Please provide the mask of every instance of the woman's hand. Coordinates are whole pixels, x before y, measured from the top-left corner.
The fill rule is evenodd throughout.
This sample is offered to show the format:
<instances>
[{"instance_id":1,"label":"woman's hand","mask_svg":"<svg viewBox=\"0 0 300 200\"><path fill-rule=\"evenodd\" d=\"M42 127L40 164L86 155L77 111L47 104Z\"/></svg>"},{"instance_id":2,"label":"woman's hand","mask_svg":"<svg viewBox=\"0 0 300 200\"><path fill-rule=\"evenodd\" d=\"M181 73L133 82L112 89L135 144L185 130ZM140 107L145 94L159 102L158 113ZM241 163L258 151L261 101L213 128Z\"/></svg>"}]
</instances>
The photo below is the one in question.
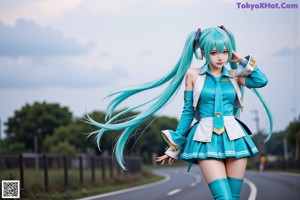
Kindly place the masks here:
<instances>
[{"instance_id":1,"label":"woman's hand","mask_svg":"<svg viewBox=\"0 0 300 200\"><path fill-rule=\"evenodd\" d=\"M174 162L174 158L170 157L170 156L165 154L165 155L158 157L157 156L156 162L161 162L161 165L163 165L167 159L169 159L168 162L169 166L170 165Z\"/></svg>"},{"instance_id":2,"label":"woman's hand","mask_svg":"<svg viewBox=\"0 0 300 200\"><path fill-rule=\"evenodd\" d=\"M231 58L230 62L242 62L246 59L242 56L241 56L234 51L232 51L232 60Z\"/></svg>"}]
</instances>

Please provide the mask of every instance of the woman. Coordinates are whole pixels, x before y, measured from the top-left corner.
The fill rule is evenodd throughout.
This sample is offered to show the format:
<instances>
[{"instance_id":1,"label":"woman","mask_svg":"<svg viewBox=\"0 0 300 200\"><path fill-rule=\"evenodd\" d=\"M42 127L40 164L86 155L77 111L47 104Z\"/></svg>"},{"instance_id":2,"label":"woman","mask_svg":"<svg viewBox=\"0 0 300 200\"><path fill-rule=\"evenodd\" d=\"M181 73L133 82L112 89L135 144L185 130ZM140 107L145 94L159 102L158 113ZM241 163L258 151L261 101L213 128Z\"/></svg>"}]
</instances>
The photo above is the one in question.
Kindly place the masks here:
<instances>
[{"instance_id":1,"label":"woman","mask_svg":"<svg viewBox=\"0 0 300 200\"><path fill-rule=\"evenodd\" d=\"M199 165L215 199L239 199L248 157L259 152L245 130L235 119L239 114L239 110L243 108L242 95L242 86L253 88L264 87L267 83L267 79L256 65L255 59L251 55L245 58L236 53L236 47L233 35L222 26L192 32L187 39L180 59L171 71L161 78L134 88L110 94L108 97L114 96L107 109L106 124L101 124L87 116L87 122L96 126L101 130L91 133L96 135L99 149L100 147L100 140L105 130L124 130L118 139L115 149L116 158L121 167L125 169L123 157L124 146L135 129L167 104L177 93L185 76L185 99L183 111L176 131L166 130L162 132L164 138L170 146L164 155L157 158L157 162L165 163L167 160L170 164L179 157L189 162L190 166L194 163ZM169 84L162 93L147 102L125 110L115 116L111 117L117 106L129 97L143 91L158 87L167 83ZM137 115L120 122L116 120L121 116L144 106L149 105L146 109ZM189 68L194 54L199 60L203 57L207 60L201 68ZM272 130L272 120L269 110L256 89L252 89L265 106L270 120L270 132L266 141L270 138ZM194 118L199 122L188 131ZM227 70L224 66L228 61L232 70Z\"/></svg>"},{"instance_id":2,"label":"woman","mask_svg":"<svg viewBox=\"0 0 300 200\"><path fill-rule=\"evenodd\" d=\"M223 26L212 28L202 31L198 30L194 46L199 49L195 50L202 54L196 57L205 57L206 61L205 65L201 68L192 68L187 70L185 81L185 101L182 115L176 131L166 130L162 132L165 140L169 143L170 147L164 156L158 157L157 161L164 163L167 159L169 164L173 163L180 152L180 158L190 162L199 164L202 172L215 199L239 199L248 158L258 153L258 150L244 129L236 120L234 116L235 102L238 97L237 93L240 88L233 86L236 84L250 88L258 88L267 85L267 79L263 73L257 68L256 63L253 57L249 56L245 58L235 52L235 45L233 35L228 32ZM235 63L239 63L239 70L228 70L223 66L230 61L233 69ZM186 133L195 117L200 123L193 127L186 137ZM195 91L199 93L199 88L201 91L201 96L196 104L197 98L200 94L194 95ZM242 106L242 101L240 101L240 106ZM197 117L196 112L200 112Z\"/></svg>"}]
</instances>

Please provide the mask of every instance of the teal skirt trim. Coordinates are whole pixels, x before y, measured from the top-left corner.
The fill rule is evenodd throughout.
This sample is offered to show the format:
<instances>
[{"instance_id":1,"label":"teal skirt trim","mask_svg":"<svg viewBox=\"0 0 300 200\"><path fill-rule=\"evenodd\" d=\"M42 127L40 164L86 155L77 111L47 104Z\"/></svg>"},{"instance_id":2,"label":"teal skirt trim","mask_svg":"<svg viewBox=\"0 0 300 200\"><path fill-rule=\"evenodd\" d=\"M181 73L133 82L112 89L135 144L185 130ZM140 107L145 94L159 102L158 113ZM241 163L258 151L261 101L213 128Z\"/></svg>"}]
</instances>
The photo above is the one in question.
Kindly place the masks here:
<instances>
[{"instance_id":1,"label":"teal skirt trim","mask_svg":"<svg viewBox=\"0 0 300 200\"><path fill-rule=\"evenodd\" d=\"M212 158L221 159L225 159L229 157L238 158L247 157L251 157L259 152L257 148L251 139L249 135L245 132L245 136L231 141L228 137L226 131L219 135L213 133L211 142L204 142L194 141L193 138L197 126L192 128L192 129L186 139L186 142L181 152L180 157L182 159L193 163L198 164L198 159L205 159Z\"/></svg>"}]
</instances>

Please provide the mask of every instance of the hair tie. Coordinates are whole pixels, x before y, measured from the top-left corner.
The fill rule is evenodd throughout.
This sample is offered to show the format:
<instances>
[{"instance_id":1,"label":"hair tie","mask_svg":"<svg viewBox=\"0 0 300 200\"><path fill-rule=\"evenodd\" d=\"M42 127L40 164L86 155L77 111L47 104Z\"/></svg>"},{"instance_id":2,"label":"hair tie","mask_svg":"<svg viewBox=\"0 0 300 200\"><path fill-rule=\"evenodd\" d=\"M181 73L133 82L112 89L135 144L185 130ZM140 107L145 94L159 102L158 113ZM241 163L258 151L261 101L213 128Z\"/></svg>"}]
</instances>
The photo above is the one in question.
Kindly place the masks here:
<instances>
[{"instance_id":1,"label":"hair tie","mask_svg":"<svg viewBox=\"0 0 300 200\"><path fill-rule=\"evenodd\" d=\"M225 31L232 43L232 40L228 32L224 26L222 25L217 27L221 28L224 32Z\"/></svg>"}]
</instances>

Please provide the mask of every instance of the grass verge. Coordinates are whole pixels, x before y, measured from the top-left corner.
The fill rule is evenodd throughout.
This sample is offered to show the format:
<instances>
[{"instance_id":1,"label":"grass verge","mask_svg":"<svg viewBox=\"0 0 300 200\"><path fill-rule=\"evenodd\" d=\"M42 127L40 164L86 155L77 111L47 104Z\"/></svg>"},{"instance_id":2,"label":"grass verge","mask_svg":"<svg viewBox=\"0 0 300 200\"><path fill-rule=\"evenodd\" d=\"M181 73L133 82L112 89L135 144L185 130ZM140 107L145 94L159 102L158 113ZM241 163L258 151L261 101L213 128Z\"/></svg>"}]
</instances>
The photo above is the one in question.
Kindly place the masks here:
<instances>
[{"instance_id":1,"label":"grass verge","mask_svg":"<svg viewBox=\"0 0 300 200\"><path fill-rule=\"evenodd\" d=\"M164 176L154 175L151 177L145 178L139 179L141 180L131 181L126 183L115 183L115 180L113 180L114 183L107 184L102 186L98 188L94 188L89 190L84 189L84 191L74 191L73 194L73 198L78 198L82 197L95 195L104 193L111 192L115 191L132 187L139 186L155 182L164 179ZM116 181L118 182L120 180Z\"/></svg>"},{"instance_id":2,"label":"grass verge","mask_svg":"<svg viewBox=\"0 0 300 200\"><path fill-rule=\"evenodd\" d=\"M84 183L80 184L79 178L77 170L69 170L68 175L68 181L69 183L67 188L64 187L63 174L61 170L49 170L49 191L46 193L44 185L43 171L39 170L31 170L29 169L25 171L25 184L24 182L25 188L21 192L21 199L40 200L50 200L73 199L81 198L94 195L110 192L131 187L138 186L158 181L164 179L164 177L153 174L150 170L144 169L140 173L131 174L127 173L127 174L122 173L121 175L114 174L114 177L110 178L108 173L105 180L102 179L101 172L97 171L96 176L96 180L93 182L90 177L90 171L88 170L84 171ZM18 170L7 170L4 172L0 172L0 178L3 180L19 180Z\"/></svg>"}]
</instances>

